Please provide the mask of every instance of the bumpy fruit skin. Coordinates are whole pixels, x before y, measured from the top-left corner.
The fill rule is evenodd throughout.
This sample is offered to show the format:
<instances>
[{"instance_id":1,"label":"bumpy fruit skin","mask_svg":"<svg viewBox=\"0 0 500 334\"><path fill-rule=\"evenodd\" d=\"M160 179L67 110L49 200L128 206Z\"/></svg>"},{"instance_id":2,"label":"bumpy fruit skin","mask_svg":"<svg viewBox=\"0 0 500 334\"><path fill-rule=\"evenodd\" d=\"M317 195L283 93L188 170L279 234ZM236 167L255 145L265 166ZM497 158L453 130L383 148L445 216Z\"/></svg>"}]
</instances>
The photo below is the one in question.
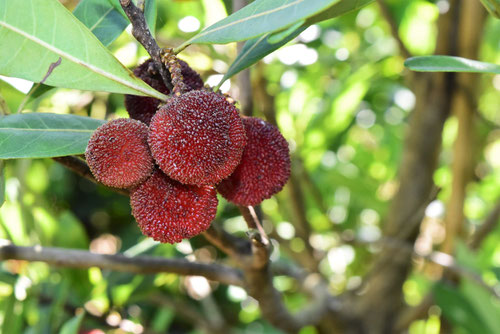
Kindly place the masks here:
<instances>
[{"instance_id":1,"label":"bumpy fruit skin","mask_svg":"<svg viewBox=\"0 0 500 334\"><path fill-rule=\"evenodd\" d=\"M247 140L247 144L244 150L241 162L231 176L224 180L218 185L217 189L220 194L229 201L239 205L250 206L256 205L280 191L286 183L290 175L290 160L288 144L286 140L276 127L258 118L250 117L246 117L242 119L246 130Z\"/></svg>"},{"instance_id":2,"label":"bumpy fruit skin","mask_svg":"<svg viewBox=\"0 0 500 334\"><path fill-rule=\"evenodd\" d=\"M151 119L155 113L161 101L155 98L149 97L130 95L125 95L125 106L130 118L141 121L149 125ZM167 95L171 92L169 90L165 85L160 75L156 70L153 64L153 59L148 59L133 70L134 75L141 79L150 86L160 92Z\"/></svg>"},{"instance_id":3,"label":"bumpy fruit skin","mask_svg":"<svg viewBox=\"0 0 500 334\"><path fill-rule=\"evenodd\" d=\"M199 187L183 184L171 179L158 168L149 179L131 191L130 200L133 214L143 234L163 243L178 243L184 238L190 238L206 230L215 217L218 202L214 186L207 186Z\"/></svg>"},{"instance_id":4,"label":"bumpy fruit skin","mask_svg":"<svg viewBox=\"0 0 500 334\"><path fill-rule=\"evenodd\" d=\"M246 141L245 131L237 109L222 96L212 92L204 91L192 91L173 98L155 114L150 125L148 140L155 161L164 172L172 178L182 183L196 185L214 185L230 175L239 164Z\"/></svg>"},{"instance_id":5,"label":"bumpy fruit skin","mask_svg":"<svg viewBox=\"0 0 500 334\"><path fill-rule=\"evenodd\" d=\"M198 73L189 66L185 61L178 59L179 63L181 66L181 73L183 77L183 81L190 89L191 90L198 90L204 87L204 85L203 81Z\"/></svg>"},{"instance_id":6,"label":"bumpy fruit skin","mask_svg":"<svg viewBox=\"0 0 500 334\"><path fill-rule=\"evenodd\" d=\"M147 141L148 127L143 123L136 120L122 118L113 120L106 123L99 127L92 135L89 141L85 154L86 159L92 173L98 181L109 187L122 188L130 188L146 180L153 172L154 164Z\"/></svg>"},{"instance_id":7,"label":"bumpy fruit skin","mask_svg":"<svg viewBox=\"0 0 500 334\"><path fill-rule=\"evenodd\" d=\"M161 101L155 98L149 97L130 95L125 95L125 106L130 118L142 121L149 126L151 119L156 112ZM165 85L160 74L155 69L152 59L149 59L133 70L134 75L141 79L153 88L164 94L168 95L170 91ZM197 90L202 88L204 84L200 76L197 72L190 68L188 64L182 60L178 60L181 65L183 80L187 85L190 90Z\"/></svg>"},{"instance_id":8,"label":"bumpy fruit skin","mask_svg":"<svg viewBox=\"0 0 500 334\"><path fill-rule=\"evenodd\" d=\"M179 63L181 66L181 71L184 83L191 89L189 90L195 90L202 89L204 84L203 85L203 81L198 73L190 67L189 66L184 60L180 59L178 59Z\"/></svg>"}]
</instances>

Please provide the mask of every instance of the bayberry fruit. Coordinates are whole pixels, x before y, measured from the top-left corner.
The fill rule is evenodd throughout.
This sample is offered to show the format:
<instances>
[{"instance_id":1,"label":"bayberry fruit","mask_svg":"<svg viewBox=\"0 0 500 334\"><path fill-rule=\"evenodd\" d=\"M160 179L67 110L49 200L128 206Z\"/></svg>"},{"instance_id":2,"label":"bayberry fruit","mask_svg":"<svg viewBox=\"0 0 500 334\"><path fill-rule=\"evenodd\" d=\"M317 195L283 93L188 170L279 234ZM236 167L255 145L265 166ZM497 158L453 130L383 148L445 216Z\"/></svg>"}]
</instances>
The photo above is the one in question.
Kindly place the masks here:
<instances>
[{"instance_id":1,"label":"bayberry fruit","mask_svg":"<svg viewBox=\"0 0 500 334\"><path fill-rule=\"evenodd\" d=\"M218 185L217 190L223 197L232 202L239 205L251 206L256 205L280 191L287 181L290 174L290 161L288 143L276 127L258 118L250 117L244 117L243 122L245 127L247 139L247 144L244 150L241 162L229 178L224 180Z\"/></svg>"},{"instance_id":2,"label":"bayberry fruit","mask_svg":"<svg viewBox=\"0 0 500 334\"><path fill-rule=\"evenodd\" d=\"M215 217L218 202L214 186L206 186L200 187L182 184L168 177L158 168L149 179L131 191L130 200L133 214L143 234L163 243L174 243L179 242L184 238L190 238L206 230Z\"/></svg>"},{"instance_id":3,"label":"bayberry fruit","mask_svg":"<svg viewBox=\"0 0 500 334\"><path fill-rule=\"evenodd\" d=\"M89 141L85 154L86 159L92 173L98 181L109 187L122 188L130 188L146 180L153 172L154 165L147 141L148 129L146 125L139 121L135 120L122 118L110 121L100 126L92 135Z\"/></svg>"},{"instance_id":4,"label":"bayberry fruit","mask_svg":"<svg viewBox=\"0 0 500 334\"><path fill-rule=\"evenodd\" d=\"M204 85L203 81L198 73L194 70L184 61L180 59L178 59L179 63L181 66L181 73L183 77L183 82L187 85L190 90L198 90L204 87Z\"/></svg>"},{"instance_id":5,"label":"bayberry fruit","mask_svg":"<svg viewBox=\"0 0 500 334\"><path fill-rule=\"evenodd\" d=\"M245 131L237 109L222 96L215 92L201 91L192 91L173 98L155 114L150 125L148 140L152 154L156 162L163 171L172 178L184 184L203 185L214 185L230 175L239 163L246 141Z\"/></svg>"},{"instance_id":6,"label":"bayberry fruit","mask_svg":"<svg viewBox=\"0 0 500 334\"><path fill-rule=\"evenodd\" d=\"M156 112L161 101L157 99L150 97L130 95L125 95L125 107L130 116L130 118L139 120L149 125L151 119ZM133 70L134 75L141 79L153 88L162 93L167 95L171 92L169 90L165 85L163 79L156 69L152 59L149 59ZM182 70L183 81L187 86L189 90L195 90L203 88L203 82L200 76L197 72L190 68L188 64L182 60L178 60Z\"/></svg>"}]
</instances>

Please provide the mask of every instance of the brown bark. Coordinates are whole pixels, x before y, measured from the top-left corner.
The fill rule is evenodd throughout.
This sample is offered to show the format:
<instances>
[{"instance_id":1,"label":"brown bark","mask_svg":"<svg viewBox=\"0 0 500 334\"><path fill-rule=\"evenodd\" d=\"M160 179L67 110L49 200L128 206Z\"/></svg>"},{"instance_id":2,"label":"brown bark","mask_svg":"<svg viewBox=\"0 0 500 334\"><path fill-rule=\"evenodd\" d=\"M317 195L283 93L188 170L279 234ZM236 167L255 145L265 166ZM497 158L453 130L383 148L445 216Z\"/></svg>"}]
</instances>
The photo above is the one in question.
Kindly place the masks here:
<instances>
[{"instance_id":1,"label":"brown bark","mask_svg":"<svg viewBox=\"0 0 500 334\"><path fill-rule=\"evenodd\" d=\"M103 269L144 274L167 272L182 275L194 275L203 276L208 279L226 284L241 286L243 285L243 278L241 272L233 268L217 264L208 264L192 262L184 259L168 259L157 257L147 256L129 257L123 254L116 254L112 255L104 254L96 254L83 250L39 246L29 247L10 245L0 246L0 260L7 260L12 259L30 261L38 261L57 266L76 268L84 268L97 267Z\"/></svg>"},{"instance_id":2,"label":"brown bark","mask_svg":"<svg viewBox=\"0 0 500 334\"><path fill-rule=\"evenodd\" d=\"M445 221L446 237L441 250L449 254L453 253L455 239L463 234L464 222L464 203L466 196L466 187L472 179L475 161L474 156L475 138L474 131L477 105L478 75L469 73L459 73L456 78L459 88L455 94L452 109L458 120L458 133L454 145L452 171L453 176L451 197L448 202ZM477 60L479 54L480 38L484 25L486 12L478 1L463 1L462 5L459 30L458 51L459 56Z\"/></svg>"},{"instance_id":3,"label":"brown bark","mask_svg":"<svg viewBox=\"0 0 500 334\"><path fill-rule=\"evenodd\" d=\"M460 128L455 147L453 194L448 207L446 250L451 251L453 247L453 239L459 232L463 222L463 203L465 196L465 189L471 174L473 135L472 137L474 99L470 99L477 86L476 77L469 75L456 75L449 73L437 73L433 74L418 74L414 76L412 84L417 98L417 105L411 120L409 130L405 144L403 160L400 169L400 188L391 206L384 232L386 236L398 238L405 242L414 242L419 230L419 222L422 217L414 215L418 207L428 196L432 186L432 178L440 149L442 128L450 109L454 110L459 119ZM365 331L372 333L391 333L394 329L394 322L401 309L402 301L402 286L411 268L411 252L395 252L385 249L379 255L370 276L365 293L360 298L358 311L365 324ZM438 54L446 54L472 58L477 58L484 17L484 12L478 2L454 0L450 2L450 11L439 19ZM405 225L413 221L417 222L407 235L401 235Z\"/></svg>"},{"instance_id":4,"label":"brown bark","mask_svg":"<svg viewBox=\"0 0 500 334\"><path fill-rule=\"evenodd\" d=\"M403 151L403 156L399 171L399 189L391 204L384 228L384 235L402 242L413 244L418 234L422 215L415 216L422 205L429 197L433 187L433 174L436 168L441 145L443 125L449 114L452 102L453 93L456 88L454 73L418 73L413 76L411 84L416 95L416 107L411 117ZM396 252L388 248L383 248L370 272L364 293L359 298L356 309L364 324L364 331L371 333L391 333L396 319L402 307L402 286L411 269L412 252ZM440 17L438 25L437 54L456 54L457 28L460 23L457 19L460 7L460 1L450 1L450 9L448 13ZM411 226L410 231L405 227Z\"/></svg>"}]
</instances>

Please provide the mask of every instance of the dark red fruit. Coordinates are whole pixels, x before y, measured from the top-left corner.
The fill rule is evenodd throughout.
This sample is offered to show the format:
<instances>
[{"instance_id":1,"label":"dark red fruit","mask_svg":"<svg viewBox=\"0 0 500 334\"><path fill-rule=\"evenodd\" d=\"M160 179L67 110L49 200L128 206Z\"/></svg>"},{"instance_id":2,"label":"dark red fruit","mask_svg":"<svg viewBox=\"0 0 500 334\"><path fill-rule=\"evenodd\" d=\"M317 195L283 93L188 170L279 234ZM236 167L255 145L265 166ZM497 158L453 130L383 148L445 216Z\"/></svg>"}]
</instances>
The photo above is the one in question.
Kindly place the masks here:
<instances>
[{"instance_id":1,"label":"dark red fruit","mask_svg":"<svg viewBox=\"0 0 500 334\"><path fill-rule=\"evenodd\" d=\"M160 108L151 121L148 140L152 154L156 162L163 171L172 178L184 184L203 185L214 185L230 175L239 163L246 141L245 131L237 109L222 96L212 92L204 91L192 91L173 98L164 106Z\"/></svg>"},{"instance_id":2,"label":"dark red fruit","mask_svg":"<svg viewBox=\"0 0 500 334\"><path fill-rule=\"evenodd\" d=\"M258 118L248 117L242 119L245 127L247 139L247 144L244 150L241 162L231 176L224 180L218 185L217 189L222 196L228 200L238 205L251 206L256 205L280 191L287 181L290 174L290 161L288 143L276 127Z\"/></svg>"},{"instance_id":3,"label":"dark red fruit","mask_svg":"<svg viewBox=\"0 0 500 334\"><path fill-rule=\"evenodd\" d=\"M131 118L141 121L149 125L151 119L156 112L158 106L161 101L155 98L149 97L130 95L125 95L125 107ZM141 79L150 86L160 92L167 95L171 92L169 90L165 85L159 73L155 67L152 59L149 59L133 70L134 75Z\"/></svg>"},{"instance_id":4,"label":"dark red fruit","mask_svg":"<svg viewBox=\"0 0 500 334\"><path fill-rule=\"evenodd\" d=\"M181 72L183 77L183 81L190 89L191 90L197 90L202 89L204 85L203 81L198 73L191 68L185 61L178 59L179 63L181 66Z\"/></svg>"},{"instance_id":5,"label":"dark red fruit","mask_svg":"<svg viewBox=\"0 0 500 334\"><path fill-rule=\"evenodd\" d=\"M130 118L139 120L149 125L151 119L156 112L161 101L155 98L149 97L130 95L125 95L125 107L130 116ZM152 59L149 59L133 70L134 75L141 79L153 88L164 94L168 95L170 91L165 85L161 76L155 67ZM200 76L197 72L190 68L188 64L182 60L178 60L182 69L183 80L187 85L190 90L196 90L202 88L204 84Z\"/></svg>"},{"instance_id":6,"label":"dark red fruit","mask_svg":"<svg viewBox=\"0 0 500 334\"><path fill-rule=\"evenodd\" d=\"M163 243L174 243L179 242L184 238L190 238L206 230L215 217L218 202L214 186L207 186L199 187L183 184L171 179L158 168L149 179L131 191L130 200L133 214L143 234Z\"/></svg>"},{"instance_id":7,"label":"dark red fruit","mask_svg":"<svg viewBox=\"0 0 500 334\"><path fill-rule=\"evenodd\" d=\"M89 141L85 154L86 159L92 173L98 181L109 187L122 188L127 188L132 187L144 181L152 174L154 166L153 159L150 152L147 141L148 127L144 124L136 120L122 118L113 120L106 123L99 127L92 135Z\"/></svg>"}]
</instances>

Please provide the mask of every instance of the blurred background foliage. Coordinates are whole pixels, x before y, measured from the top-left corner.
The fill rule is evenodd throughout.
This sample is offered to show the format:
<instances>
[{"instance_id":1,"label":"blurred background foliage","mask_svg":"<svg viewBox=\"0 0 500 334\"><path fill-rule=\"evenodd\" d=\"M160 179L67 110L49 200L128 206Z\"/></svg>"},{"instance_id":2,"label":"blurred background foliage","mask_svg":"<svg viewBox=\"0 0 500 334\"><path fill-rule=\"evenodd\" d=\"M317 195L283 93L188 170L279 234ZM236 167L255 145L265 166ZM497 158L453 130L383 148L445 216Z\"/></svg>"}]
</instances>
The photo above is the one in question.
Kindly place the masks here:
<instances>
[{"instance_id":1,"label":"blurred background foliage","mask_svg":"<svg viewBox=\"0 0 500 334\"><path fill-rule=\"evenodd\" d=\"M290 144L294 168L311 234L309 240L302 240L294 222L298 218L289 185L278 195L262 203L266 229L275 240L272 261L297 261L308 242L321 259L318 267L329 280L331 290L337 294L358 289L376 251L388 206L397 188L397 172L408 117L415 104L415 95L407 86L407 78L413 74L403 67L403 59L376 2L360 10L310 27L284 47L269 55L251 69L254 97L254 115L264 118L261 94L271 95L277 123ZM76 323L82 320L81 333L164 333L200 333L222 328L239 333L278 333L261 318L256 302L241 288L216 284L201 277L181 277L172 274L140 275L113 272L92 268L87 270L56 268L40 263L11 260L2 263L0 269L0 333L55 333L61 330L76 333ZM176 245L159 244L142 236L130 212L128 198L79 177L50 159L40 160L13 160L5 162L5 201L0 211L0 238L21 245L36 245L86 249L105 254L123 252L129 255L149 254L167 257L183 257L204 262L224 261L224 256L200 236ZM405 300L410 305L418 305L429 291L434 291L436 303L424 318L411 323L408 333L439 333L443 315L454 325L456 333L499 333L500 301L476 282L465 279L456 287L436 282L441 270L418 256L414 258L414 270L404 285ZM474 180L467 189L465 211L468 235L485 219L500 197L500 75L482 75L479 102L474 174ZM201 28L231 13L231 1L208 0L158 1L156 36L160 46L178 46ZM447 11L448 1L393 0L387 2L397 22L402 41L414 55L431 54L436 46L436 21L440 12ZM127 117L122 95L58 89L49 92L26 106L26 110L88 116L101 119ZM452 146L457 133L457 120L452 116L446 122L443 135L443 149L434 179L441 190L435 200L428 206L416 247L417 252L425 253L438 248L444 237L443 219L451 189ZM456 260L500 294L500 230L497 226L475 253L462 243L458 248ZM180 55L211 85L216 85L237 54L235 43L226 45L192 45ZM147 58L147 53L126 31L108 47L125 66L132 68ZM500 64L500 21L489 16L480 50L481 60ZM229 232L244 235L246 225L236 208L220 198L217 221ZM27 89L24 82L1 78L0 94L8 109L15 113ZM285 276L276 276L274 285L285 294L285 303L293 310L300 308L306 298L295 281ZM224 84L222 88L238 100L240 93L235 80ZM77 1L61 1L71 10ZM302 333L315 333L315 328L305 328Z\"/></svg>"}]
</instances>

